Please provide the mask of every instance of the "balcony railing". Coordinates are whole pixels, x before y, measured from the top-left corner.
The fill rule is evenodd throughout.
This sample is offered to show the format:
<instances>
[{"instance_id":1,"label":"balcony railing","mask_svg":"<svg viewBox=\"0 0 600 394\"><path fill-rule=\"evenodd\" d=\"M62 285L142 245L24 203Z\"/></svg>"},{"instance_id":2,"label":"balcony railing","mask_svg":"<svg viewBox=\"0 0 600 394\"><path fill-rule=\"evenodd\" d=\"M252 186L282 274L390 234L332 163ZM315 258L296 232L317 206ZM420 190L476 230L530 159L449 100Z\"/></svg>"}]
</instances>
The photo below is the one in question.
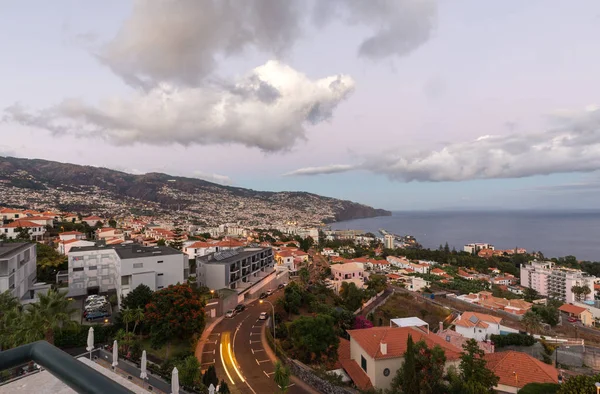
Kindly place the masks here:
<instances>
[{"instance_id":1,"label":"balcony railing","mask_svg":"<svg viewBox=\"0 0 600 394\"><path fill-rule=\"evenodd\" d=\"M66 353L44 341L39 341L12 349L0 352L0 371L20 366L31 361L33 361L48 370L49 372L78 393L88 393L97 394L110 393L123 394L132 392L104 375L72 357Z\"/></svg>"}]
</instances>

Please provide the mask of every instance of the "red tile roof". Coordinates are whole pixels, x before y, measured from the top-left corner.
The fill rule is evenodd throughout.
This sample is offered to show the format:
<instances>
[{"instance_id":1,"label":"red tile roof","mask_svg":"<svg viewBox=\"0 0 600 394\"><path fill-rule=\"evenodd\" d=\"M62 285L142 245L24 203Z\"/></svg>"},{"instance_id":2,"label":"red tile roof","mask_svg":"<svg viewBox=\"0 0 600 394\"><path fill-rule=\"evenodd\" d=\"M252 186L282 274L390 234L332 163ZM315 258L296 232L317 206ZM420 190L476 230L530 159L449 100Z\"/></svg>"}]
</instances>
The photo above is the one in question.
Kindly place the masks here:
<instances>
[{"instance_id":1,"label":"red tile roof","mask_svg":"<svg viewBox=\"0 0 600 394\"><path fill-rule=\"evenodd\" d=\"M496 353L489 353L484 356L487 362L487 368L493 372L500 378L499 384L515 387L522 387L527 384L532 383L558 383L558 373L557 369L550 365L544 363L528 354L515 351L505 351Z\"/></svg>"},{"instance_id":2,"label":"red tile roof","mask_svg":"<svg viewBox=\"0 0 600 394\"><path fill-rule=\"evenodd\" d=\"M372 388L372 384L368 376L357 363L353 360L343 360L341 364L343 368L347 373L357 387L361 390L368 390Z\"/></svg>"},{"instance_id":3,"label":"red tile roof","mask_svg":"<svg viewBox=\"0 0 600 394\"><path fill-rule=\"evenodd\" d=\"M7 224L0 227L7 228L16 228L21 227L26 228L37 227L41 227L41 225L36 223L31 222L27 220L17 220L15 221Z\"/></svg>"},{"instance_id":4,"label":"red tile roof","mask_svg":"<svg viewBox=\"0 0 600 394\"><path fill-rule=\"evenodd\" d=\"M586 308L569 304L563 304L562 306L558 308L561 311L572 314L578 315L587 310Z\"/></svg>"},{"instance_id":5,"label":"red tile roof","mask_svg":"<svg viewBox=\"0 0 600 394\"><path fill-rule=\"evenodd\" d=\"M406 350L408 337L410 334L414 342L422 340L426 342L428 346L432 347L439 344L445 351L448 360L457 360L460 356L461 350L448 343L443 339L431 333L428 334L420 329L408 327L374 327L372 328L347 331L351 338L355 340L370 356L376 359L385 359L402 357ZM380 350L381 341L387 343L387 352L384 356Z\"/></svg>"}]
</instances>

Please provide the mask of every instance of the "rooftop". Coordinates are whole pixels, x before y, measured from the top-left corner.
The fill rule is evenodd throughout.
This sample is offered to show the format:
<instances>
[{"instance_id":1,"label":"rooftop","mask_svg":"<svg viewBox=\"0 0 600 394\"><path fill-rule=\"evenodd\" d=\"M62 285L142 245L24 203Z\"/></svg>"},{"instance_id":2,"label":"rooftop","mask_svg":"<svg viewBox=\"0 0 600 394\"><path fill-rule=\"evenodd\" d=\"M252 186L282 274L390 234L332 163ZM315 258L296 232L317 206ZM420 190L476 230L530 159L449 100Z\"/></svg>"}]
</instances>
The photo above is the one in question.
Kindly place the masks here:
<instances>
[{"instance_id":1,"label":"rooftop","mask_svg":"<svg viewBox=\"0 0 600 394\"><path fill-rule=\"evenodd\" d=\"M0 258L6 258L14 254L18 253L27 249L34 244L22 242L14 243L0 242Z\"/></svg>"},{"instance_id":2,"label":"rooftop","mask_svg":"<svg viewBox=\"0 0 600 394\"><path fill-rule=\"evenodd\" d=\"M143 246L138 244L112 245L97 245L92 246L78 247L72 247L71 252L81 252L103 250L111 249L115 250L118 255L121 259L127 259L149 257L160 255L171 255L184 254L180 251L166 246Z\"/></svg>"},{"instance_id":3,"label":"rooftop","mask_svg":"<svg viewBox=\"0 0 600 394\"><path fill-rule=\"evenodd\" d=\"M527 384L532 383L558 383L558 373L557 369L550 365L544 363L528 354L514 351L506 351L495 353L489 353L484 356L487 362L487 367L500 378L499 384L514 387L522 387Z\"/></svg>"},{"instance_id":4,"label":"rooftop","mask_svg":"<svg viewBox=\"0 0 600 394\"><path fill-rule=\"evenodd\" d=\"M271 248L245 248L242 250L228 250L218 253L214 253L207 255L205 261L211 264L229 264L254 255L267 250Z\"/></svg>"}]
</instances>

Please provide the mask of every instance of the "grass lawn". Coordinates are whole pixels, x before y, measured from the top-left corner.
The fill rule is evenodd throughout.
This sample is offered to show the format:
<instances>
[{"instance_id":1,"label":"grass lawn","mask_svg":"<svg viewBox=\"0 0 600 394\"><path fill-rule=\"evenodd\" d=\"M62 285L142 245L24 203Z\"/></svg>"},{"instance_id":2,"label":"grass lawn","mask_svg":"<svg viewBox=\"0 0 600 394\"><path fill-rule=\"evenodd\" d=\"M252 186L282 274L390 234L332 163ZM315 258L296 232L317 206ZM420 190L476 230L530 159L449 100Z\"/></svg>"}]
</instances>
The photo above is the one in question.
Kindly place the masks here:
<instances>
[{"instance_id":1,"label":"grass lawn","mask_svg":"<svg viewBox=\"0 0 600 394\"><path fill-rule=\"evenodd\" d=\"M169 358L172 358L178 355L191 351L193 352L192 346L189 340L182 340L174 339L171 344L169 354ZM166 345L158 349L151 348L151 342L150 338L147 338L142 341L142 348L155 357L165 360L166 358Z\"/></svg>"}]
</instances>

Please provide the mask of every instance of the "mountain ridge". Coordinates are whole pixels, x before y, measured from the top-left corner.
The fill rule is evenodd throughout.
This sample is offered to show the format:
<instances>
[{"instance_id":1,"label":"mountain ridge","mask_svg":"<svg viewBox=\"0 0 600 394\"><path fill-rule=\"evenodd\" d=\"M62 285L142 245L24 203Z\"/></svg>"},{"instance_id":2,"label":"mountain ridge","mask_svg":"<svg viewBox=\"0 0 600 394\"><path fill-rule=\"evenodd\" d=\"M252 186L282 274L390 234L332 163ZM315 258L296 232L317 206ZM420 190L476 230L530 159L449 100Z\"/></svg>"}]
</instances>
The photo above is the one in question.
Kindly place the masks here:
<instances>
[{"instance_id":1,"label":"mountain ridge","mask_svg":"<svg viewBox=\"0 0 600 394\"><path fill-rule=\"evenodd\" d=\"M289 221L329 222L390 215L390 211L374 208L367 205L301 191L262 191L218 184L201 179L178 176L155 172L137 175L107 168L58 162L41 159L26 159L0 156L0 188L4 190L0 194L1 203L15 206L29 204L28 191L39 201L66 210L104 212L111 213L111 208L119 213L125 213L126 208L147 209L154 211L169 211L175 206L201 221L199 217L213 218L231 216L238 212L238 217L232 217L232 222L241 217L242 222L259 222L264 219L285 219L285 215L270 211L278 209L289 213ZM254 209L254 219L250 219L244 210Z\"/></svg>"}]
</instances>

